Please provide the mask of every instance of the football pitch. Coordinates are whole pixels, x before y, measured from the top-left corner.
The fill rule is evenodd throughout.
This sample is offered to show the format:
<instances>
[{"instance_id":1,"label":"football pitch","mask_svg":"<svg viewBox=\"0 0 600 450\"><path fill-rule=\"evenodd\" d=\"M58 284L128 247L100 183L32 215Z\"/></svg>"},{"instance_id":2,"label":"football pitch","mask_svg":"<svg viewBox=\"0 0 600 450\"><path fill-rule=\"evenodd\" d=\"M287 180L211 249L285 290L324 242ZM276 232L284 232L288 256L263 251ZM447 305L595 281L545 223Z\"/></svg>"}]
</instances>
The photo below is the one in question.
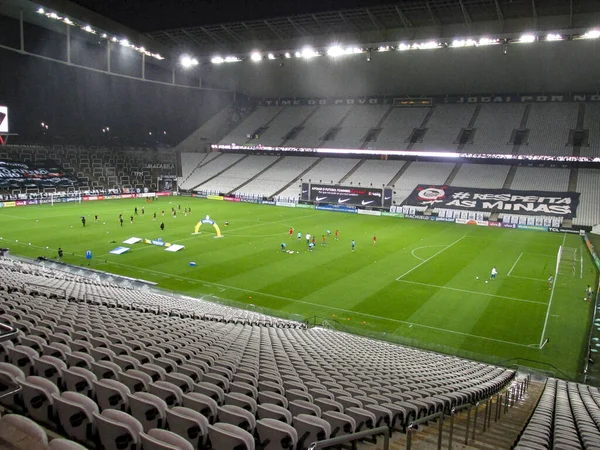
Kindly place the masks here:
<instances>
[{"instance_id":1,"label":"football pitch","mask_svg":"<svg viewBox=\"0 0 600 450\"><path fill-rule=\"evenodd\" d=\"M65 250L64 262L156 282L161 289L199 297L217 297L228 303L295 319L334 322L339 329L427 349L505 365L518 364L556 371L556 375L574 378L582 371L593 304L584 300L586 285L594 285L597 275L581 237L574 235L481 227L403 219L217 201L183 197L163 197L149 204L144 199L62 204L0 209L0 245L22 256L55 258L59 246ZM131 245L131 252L116 256L108 253L130 237L157 239L186 247L173 254L163 248L142 243ZM207 224L201 226L199 235L193 235L195 225L208 214L219 225L224 236L215 239L215 230ZM551 288L547 278L555 274L559 246L565 247L556 281ZM316 248L309 252L304 237L307 232L316 237ZM494 265L499 273L495 281L489 278ZM89 249L94 256L89 262L84 256ZM331 233L322 246L322 237L328 229ZM176 219L169 212L180 205ZM130 225L135 206L140 212ZM81 223L80 216L87 216L86 228ZM192 208L192 214L184 216L184 208ZM124 224L120 227L118 215L123 214ZM165 231L158 229L161 221L165 222ZM354 252L350 246L353 239L357 243Z\"/></svg>"}]
</instances>

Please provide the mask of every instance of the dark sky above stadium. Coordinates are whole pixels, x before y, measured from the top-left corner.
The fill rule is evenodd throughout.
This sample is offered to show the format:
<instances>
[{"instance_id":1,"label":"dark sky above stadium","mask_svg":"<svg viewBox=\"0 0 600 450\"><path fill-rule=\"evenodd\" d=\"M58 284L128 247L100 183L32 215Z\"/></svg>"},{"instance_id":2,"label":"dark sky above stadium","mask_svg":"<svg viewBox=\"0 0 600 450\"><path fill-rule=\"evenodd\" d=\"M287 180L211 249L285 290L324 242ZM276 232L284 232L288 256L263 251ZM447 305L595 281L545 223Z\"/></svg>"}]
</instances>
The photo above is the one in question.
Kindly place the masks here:
<instances>
[{"instance_id":1,"label":"dark sky above stadium","mask_svg":"<svg viewBox=\"0 0 600 450\"><path fill-rule=\"evenodd\" d=\"M330 10L372 6L377 5L391 3L391 0L169 0L73 0L74 2L141 32L145 32L189 26L231 22L234 21L264 19L292 14L321 12Z\"/></svg>"}]
</instances>

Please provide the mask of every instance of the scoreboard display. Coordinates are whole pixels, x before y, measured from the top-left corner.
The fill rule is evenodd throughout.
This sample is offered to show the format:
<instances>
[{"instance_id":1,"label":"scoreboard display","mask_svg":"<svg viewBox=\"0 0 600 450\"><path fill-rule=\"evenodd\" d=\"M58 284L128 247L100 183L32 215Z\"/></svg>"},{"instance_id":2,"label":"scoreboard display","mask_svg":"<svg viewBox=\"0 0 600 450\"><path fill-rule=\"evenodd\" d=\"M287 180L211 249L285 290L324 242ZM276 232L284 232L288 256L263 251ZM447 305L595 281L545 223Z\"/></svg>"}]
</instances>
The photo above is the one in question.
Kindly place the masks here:
<instances>
[{"instance_id":1,"label":"scoreboard display","mask_svg":"<svg viewBox=\"0 0 600 450\"><path fill-rule=\"evenodd\" d=\"M352 186L341 186L303 183L301 199L307 201L318 203L334 204L367 208L374 207L382 207L389 208L392 203L392 193L391 189L385 189L368 187Z\"/></svg>"}]
</instances>

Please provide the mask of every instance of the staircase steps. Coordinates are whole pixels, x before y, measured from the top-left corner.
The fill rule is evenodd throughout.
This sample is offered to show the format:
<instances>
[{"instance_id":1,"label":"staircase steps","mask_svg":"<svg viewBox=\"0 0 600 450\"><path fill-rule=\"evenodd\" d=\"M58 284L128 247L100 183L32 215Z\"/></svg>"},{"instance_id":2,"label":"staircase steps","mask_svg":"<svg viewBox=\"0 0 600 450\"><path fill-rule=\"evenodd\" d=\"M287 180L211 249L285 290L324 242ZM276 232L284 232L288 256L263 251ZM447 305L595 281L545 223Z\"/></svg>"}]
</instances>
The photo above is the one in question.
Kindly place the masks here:
<instances>
[{"instance_id":1,"label":"staircase steps","mask_svg":"<svg viewBox=\"0 0 600 450\"><path fill-rule=\"evenodd\" d=\"M251 155L244 155L243 157L236 161L232 164L228 166L214 175L208 178L197 185L191 188L190 190L194 190L212 180L216 178L231 168L235 166L250 156Z\"/></svg>"},{"instance_id":2,"label":"staircase steps","mask_svg":"<svg viewBox=\"0 0 600 450\"><path fill-rule=\"evenodd\" d=\"M311 170L325 158L321 157L318 159L305 170L295 178L284 186L284 187L273 193L271 197L275 197L285 190L293 184L302 179L304 175L308 173Z\"/></svg>"},{"instance_id":3,"label":"staircase steps","mask_svg":"<svg viewBox=\"0 0 600 450\"><path fill-rule=\"evenodd\" d=\"M342 184L353 174L365 163L366 159L361 159L356 165L341 178L337 184Z\"/></svg>"},{"instance_id":4,"label":"staircase steps","mask_svg":"<svg viewBox=\"0 0 600 450\"><path fill-rule=\"evenodd\" d=\"M270 169L284 158L284 156L279 156L279 158L278 158L262 170L252 177L229 192L229 194L232 194L238 191L252 181Z\"/></svg>"},{"instance_id":5,"label":"staircase steps","mask_svg":"<svg viewBox=\"0 0 600 450\"><path fill-rule=\"evenodd\" d=\"M394 176L387 185L390 186L394 186L398 179L403 175L410 165L412 161L407 161L402 167Z\"/></svg>"}]
</instances>

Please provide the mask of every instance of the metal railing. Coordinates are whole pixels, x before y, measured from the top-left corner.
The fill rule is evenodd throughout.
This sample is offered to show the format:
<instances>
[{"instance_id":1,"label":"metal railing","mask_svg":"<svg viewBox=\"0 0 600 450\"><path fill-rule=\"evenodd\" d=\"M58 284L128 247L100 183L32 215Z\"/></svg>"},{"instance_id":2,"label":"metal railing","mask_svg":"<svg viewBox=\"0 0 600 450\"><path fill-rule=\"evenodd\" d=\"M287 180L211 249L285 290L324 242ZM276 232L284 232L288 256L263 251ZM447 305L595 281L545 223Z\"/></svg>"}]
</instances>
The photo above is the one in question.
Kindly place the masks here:
<instances>
[{"instance_id":1,"label":"metal railing","mask_svg":"<svg viewBox=\"0 0 600 450\"><path fill-rule=\"evenodd\" d=\"M438 419L438 441L437 446L438 450L441 450L442 446L442 431L443 427L444 415L443 410L436 413L411 422L407 428L406 433L407 437L406 444L406 449L410 450L412 445L412 435L417 432L416 426Z\"/></svg>"},{"instance_id":2,"label":"metal railing","mask_svg":"<svg viewBox=\"0 0 600 450\"><path fill-rule=\"evenodd\" d=\"M384 436L383 450L389 450L390 428L386 426L382 426L377 428L362 431L350 434L314 442L308 447L308 450L315 450L339 445L374 436L380 435Z\"/></svg>"}]
</instances>

